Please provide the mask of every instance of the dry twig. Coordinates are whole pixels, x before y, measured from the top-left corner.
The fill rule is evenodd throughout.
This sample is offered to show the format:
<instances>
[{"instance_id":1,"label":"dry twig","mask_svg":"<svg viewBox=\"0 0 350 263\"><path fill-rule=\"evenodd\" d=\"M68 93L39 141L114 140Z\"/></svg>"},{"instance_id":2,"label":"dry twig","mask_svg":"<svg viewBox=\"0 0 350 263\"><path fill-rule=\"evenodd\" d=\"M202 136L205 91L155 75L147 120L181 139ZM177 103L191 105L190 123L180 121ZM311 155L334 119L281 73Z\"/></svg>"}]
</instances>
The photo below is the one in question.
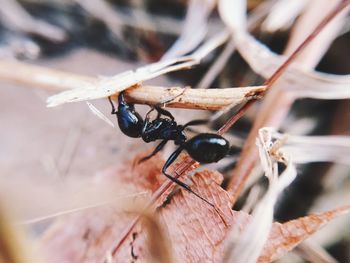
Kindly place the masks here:
<instances>
[{"instance_id":1,"label":"dry twig","mask_svg":"<svg viewBox=\"0 0 350 263\"><path fill-rule=\"evenodd\" d=\"M141 86L127 91L127 97L130 102L152 105L171 99L182 93L183 94L167 104L168 107L195 109L201 109L216 110L221 109L233 104L240 104L256 97L265 90L264 86L237 88L215 89L186 89L185 93L182 87ZM88 88L91 87L95 88L99 84L99 79L82 75L74 74L18 62L6 61L0 61L0 79L21 84L52 90L63 90L84 87Z\"/></svg>"}]
</instances>

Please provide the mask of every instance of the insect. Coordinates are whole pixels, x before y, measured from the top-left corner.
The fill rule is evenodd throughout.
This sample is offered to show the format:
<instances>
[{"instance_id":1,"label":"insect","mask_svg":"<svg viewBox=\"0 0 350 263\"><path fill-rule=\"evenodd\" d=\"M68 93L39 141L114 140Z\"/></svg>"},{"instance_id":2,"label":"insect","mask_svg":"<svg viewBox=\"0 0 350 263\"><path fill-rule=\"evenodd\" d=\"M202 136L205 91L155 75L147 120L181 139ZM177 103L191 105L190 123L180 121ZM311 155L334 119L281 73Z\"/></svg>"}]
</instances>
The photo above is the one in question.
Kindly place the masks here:
<instances>
[{"instance_id":1,"label":"insect","mask_svg":"<svg viewBox=\"0 0 350 263\"><path fill-rule=\"evenodd\" d=\"M168 141L173 141L178 147L170 156L165 163L162 169L163 174L172 181L195 195L207 203L214 207L215 206L192 190L188 185L167 173L167 169L175 161L182 151L187 151L190 156L195 160L201 163L211 163L219 161L229 153L230 147L229 142L220 135L208 133L201 133L188 140L184 130L190 126L205 124L208 120L194 120L189 122L184 125L178 125L171 113L163 109L158 105L154 106L146 115L145 120L136 112L134 105L126 102L123 91L118 96L118 111L116 111L113 103L110 97L108 98L112 106L112 110L111 114L116 114L121 131L127 136L135 138L141 137L146 143L158 140L162 140L156 147L151 154L141 159L139 163L146 161L160 151L165 146ZM150 113L155 110L157 111L157 116L154 120L150 121Z\"/></svg>"}]
</instances>

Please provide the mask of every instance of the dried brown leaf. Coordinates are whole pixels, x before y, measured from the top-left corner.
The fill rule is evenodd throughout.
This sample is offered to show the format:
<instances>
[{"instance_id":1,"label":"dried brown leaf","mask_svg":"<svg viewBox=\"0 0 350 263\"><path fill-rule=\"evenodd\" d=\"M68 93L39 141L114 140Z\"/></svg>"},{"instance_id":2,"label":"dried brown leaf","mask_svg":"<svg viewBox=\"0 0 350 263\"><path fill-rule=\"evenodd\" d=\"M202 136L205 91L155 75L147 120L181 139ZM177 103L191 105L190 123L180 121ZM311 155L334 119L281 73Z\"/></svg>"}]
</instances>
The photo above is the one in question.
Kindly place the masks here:
<instances>
[{"instance_id":1,"label":"dried brown leaf","mask_svg":"<svg viewBox=\"0 0 350 263\"><path fill-rule=\"evenodd\" d=\"M210 206L191 194L182 190L176 193L169 203L160 208L158 214L164 229L173 245L174 262L182 261L191 262L202 259L208 262L212 260L216 261L221 258L223 248L222 243L233 215L228 195L220 186L223 177L219 173L205 171L194 176L192 189L215 204L220 211L220 215ZM108 252L120 237L125 229L137 214L120 213L111 207L103 207L63 218L48 230L41 241L42 248L51 262L98 262L108 258ZM107 176L119 176L118 181L125 181L125 188L133 188L138 191L142 189L155 191L165 178L160 172L162 162L157 158L153 158L144 164L131 168L129 164L122 168L107 171ZM139 224L118 251L114 259L118 262L127 262L136 258L145 259L149 257L148 245L144 230ZM72 245L66 247L67 242ZM193 248L187 249L190 244ZM177 242L181 239L185 242ZM244 214L245 219L248 214Z\"/></svg>"},{"instance_id":2,"label":"dried brown leaf","mask_svg":"<svg viewBox=\"0 0 350 263\"><path fill-rule=\"evenodd\" d=\"M107 252L120 236L124 229L134 218L136 214L128 213L124 213L112 206L106 206L94 209L91 209L64 217L54 223L46 232L41 239L41 248L43 253L47 258L49 262L98 262L107 257ZM112 168L98 174L99 179L106 180L112 183L113 179L125 189L134 191L145 190L155 191L159 186L164 177L160 172L161 166L161 159L154 157L146 163L136 166L131 163L127 163L123 167ZM130 250L124 249L118 255L126 258L132 256ZM145 236L137 234L141 231L136 229L134 232L138 236L138 240L142 240ZM134 241L131 236L130 242Z\"/></svg>"},{"instance_id":3,"label":"dried brown leaf","mask_svg":"<svg viewBox=\"0 0 350 263\"><path fill-rule=\"evenodd\" d=\"M219 212L193 195L182 189L174 193L170 200L159 206L153 218L146 214L152 228L147 231L147 226L142 221L134 227L113 257L109 254L129 225L137 215L144 216L143 207L138 207L138 213L133 206L129 212L121 212L111 207L105 207L91 210L68 216L55 223L46 233L41 240L41 248L50 262L102 262L108 260L112 262L131 262L137 260L148 263L152 255L158 257L158 261L166 255L157 254L154 248L159 235L152 233L157 233L161 230L163 234L161 237L174 262L222 262L225 240L230 226L235 226L238 230L238 238L247 225L251 222L251 216L244 212L231 210L231 204L229 196L226 191L221 188L222 176L219 172L203 171L193 176L191 185L192 189L214 204ZM317 215L311 215L282 224L274 223L268 240L258 261L266 262L280 258L301 242L337 216L350 210L350 206ZM102 175L109 177L118 177L118 181L123 181L126 188L138 190L148 190L155 191L165 179L160 172L162 161L156 157L141 165L133 167L128 163L121 168L109 170Z\"/></svg>"},{"instance_id":4,"label":"dried brown leaf","mask_svg":"<svg viewBox=\"0 0 350 263\"><path fill-rule=\"evenodd\" d=\"M274 223L270 234L268 243L265 246L259 258L259 262L270 262L278 259L282 257L289 251L293 249L294 247L317 231L335 218L343 214L350 212L350 206L348 205L333 210L318 214L314 214L293 220L287 222L282 224L278 223Z\"/></svg>"},{"instance_id":5,"label":"dried brown leaf","mask_svg":"<svg viewBox=\"0 0 350 263\"><path fill-rule=\"evenodd\" d=\"M222 175L217 172L207 171L194 174L192 188L205 198L214 204L220 211L221 217L209 206L191 194L182 190L171 200L170 204L160 210L160 214L166 226L165 228L169 234L174 250L174 262L221 262L223 251L223 242L228 232L228 226L233 223L238 224L244 224L248 215L244 213L231 211L229 197L225 191L219 186L222 180Z\"/></svg>"}]
</instances>

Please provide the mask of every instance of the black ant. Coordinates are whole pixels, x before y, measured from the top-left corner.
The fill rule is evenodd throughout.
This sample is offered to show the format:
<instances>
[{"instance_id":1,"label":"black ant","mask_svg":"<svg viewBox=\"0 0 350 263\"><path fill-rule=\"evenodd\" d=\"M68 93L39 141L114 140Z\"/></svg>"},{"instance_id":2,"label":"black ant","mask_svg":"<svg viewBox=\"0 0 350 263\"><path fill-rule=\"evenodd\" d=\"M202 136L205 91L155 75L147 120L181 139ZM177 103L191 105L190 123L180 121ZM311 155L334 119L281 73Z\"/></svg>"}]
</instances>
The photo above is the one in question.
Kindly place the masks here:
<instances>
[{"instance_id":1,"label":"black ant","mask_svg":"<svg viewBox=\"0 0 350 263\"><path fill-rule=\"evenodd\" d=\"M154 150L151 154L141 159L139 163L147 160L153 156L163 148L168 141L174 141L175 144L180 146L173 152L165 163L162 169L163 174L175 183L184 188L215 208L214 205L196 193L186 184L166 172L167 168L173 163L183 150L186 150L193 159L201 163L210 163L217 162L223 158L229 153L230 147L229 142L220 135L208 133L201 133L188 140L184 131L188 126L199 125L206 123L206 120L193 120L184 125L178 125L171 113L163 109L158 105L154 106L147 114L144 121L136 111L134 105L125 101L124 93L120 92L118 99L118 111L116 111L113 103L110 97L108 98L112 106L112 110L111 114L116 114L121 131L126 135L134 138L141 137L147 143L152 141L163 140ZM149 114L154 110L158 111L157 117L152 121L150 121ZM168 118L161 118L162 115Z\"/></svg>"}]
</instances>

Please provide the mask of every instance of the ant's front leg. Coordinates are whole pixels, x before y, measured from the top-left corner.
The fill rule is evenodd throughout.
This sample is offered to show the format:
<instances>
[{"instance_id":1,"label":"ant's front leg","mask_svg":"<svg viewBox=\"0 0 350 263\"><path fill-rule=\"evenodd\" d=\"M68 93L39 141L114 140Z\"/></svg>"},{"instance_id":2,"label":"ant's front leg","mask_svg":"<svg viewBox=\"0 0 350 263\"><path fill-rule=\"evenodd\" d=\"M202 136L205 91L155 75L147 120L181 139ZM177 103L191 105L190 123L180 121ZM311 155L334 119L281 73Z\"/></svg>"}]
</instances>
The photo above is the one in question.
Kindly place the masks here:
<instances>
[{"instance_id":1,"label":"ant's front leg","mask_svg":"<svg viewBox=\"0 0 350 263\"><path fill-rule=\"evenodd\" d=\"M161 115L167 116L168 117L173 121L175 119L172 114L168 111L162 108L158 105L156 105L155 104L154 109L158 112L157 119L159 119Z\"/></svg>"},{"instance_id":2,"label":"ant's front leg","mask_svg":"<svg viewBox=\"0 0 350 263\"><path fill-rule=\"evenodd\" d=\"M166 110L161 107L163 104L163 108L167 103L174 101L177 98L183 95L186 89L185 87L181 93L170 99L160 103L155 104L154 107L157 111L158 112L157 119L159 119L161 115L162 115L169 117L173 122L175 118L173 116L170 112Z\"/></svg>"},{"instance_id":3,"label":"ant's front leg","mask_svg":"<svg viewBox=\"0 0 350 263\"><path fill-rule=\"evenodd\" d=\"M159 119L161 116L162 115L169 117L172 120L174 120L174 118L172 114L168 111L160 107L160 104L157 104L151 107L151 108L146 115L145 119L145 123L147 121L149 122L150 117L148 116L150 115L152 111L156 110L157 111L157 115L156 119Z\"/></svg>"}]
</instances>

